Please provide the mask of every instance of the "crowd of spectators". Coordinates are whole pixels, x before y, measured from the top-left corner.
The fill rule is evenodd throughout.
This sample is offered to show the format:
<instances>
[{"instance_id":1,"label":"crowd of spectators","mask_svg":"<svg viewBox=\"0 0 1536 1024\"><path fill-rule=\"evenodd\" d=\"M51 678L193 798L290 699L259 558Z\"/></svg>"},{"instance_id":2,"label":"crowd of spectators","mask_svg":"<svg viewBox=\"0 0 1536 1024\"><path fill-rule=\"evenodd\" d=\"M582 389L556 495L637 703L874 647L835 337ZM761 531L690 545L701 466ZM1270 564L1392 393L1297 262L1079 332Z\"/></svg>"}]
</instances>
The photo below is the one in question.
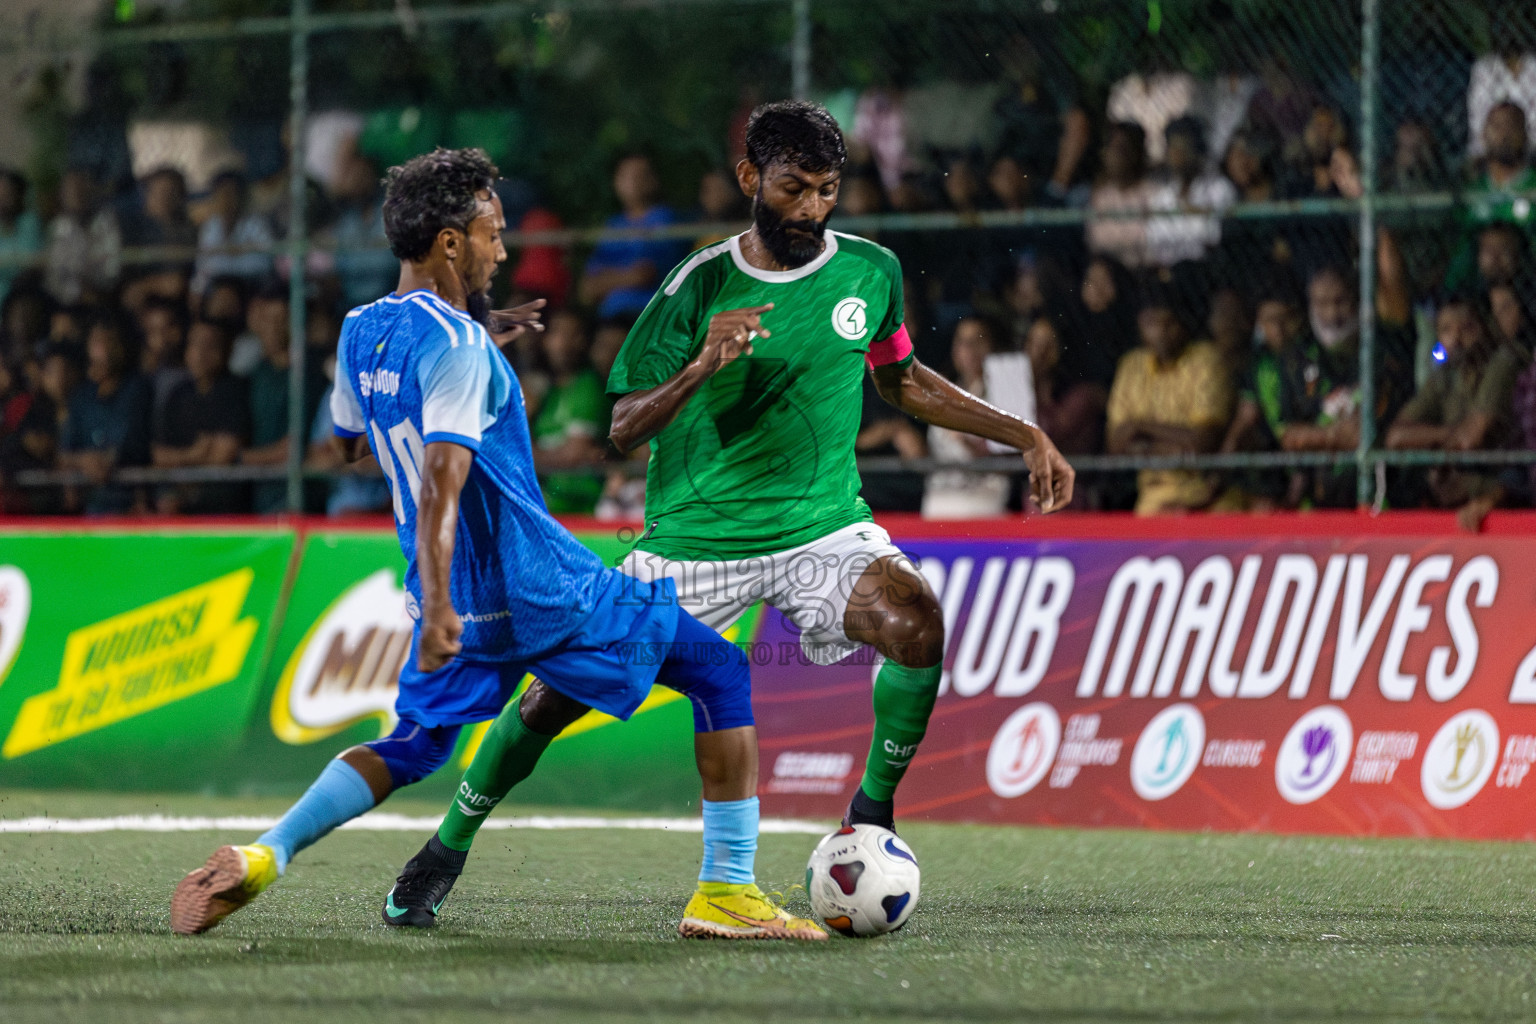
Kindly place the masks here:
<instances>
[{"instance_id":1,"label":"crowd of spectators","mask_svg":"<svg viewBox=\"0 0 1536 1024\"><path fill-rule=\"evenodd\" d=\"M853 105L839 216L950 211L961 215L1057 208L1081 214L985 229L864 231L902 258L907 325L921 359L988 400L1041 422L1067 456L1355 451L1366 416L1386 449L1469 450L1536 446L1536 284L1530 118L1536 110L1536 55L1512 51L1478 59L1465 96L1473 143L1455 156L1427 121L1411 117L1392 127L1382 186L1394 192L1452 191L1461 201L1439 222L1384 214L1374 243L1375 331L1372 408L1362 408L1357 219L1335 204L1293 205L1287 217L1231 217L1237 204L1358 198L1363 190L1347 113L1298 79L1163 71L1117 81L1100 110L1062 98L1023 60L992 109L989 148L922 149L910 140L902 91L872 88ZM191 194L181 171L162 166L115 194L86 167L71 168L45 197L14 172L0 172L0 508L8 513L270 513L286 508L291 363L286 171L260 182L228 169ZM546 332L521 336L507 352L520 374L547 499L553 511L628 518L643 508L643 482L606 443L610 405L603 384L628 328L671 266L718 233L608 239L582 258L557 245L515 250L497 298L549 300ZM392 290L398 269L383 239L379 166L347 149L328 184L311 186L312 249L304 314L303 448L306 508L338 515L387 511L391 501L375 464L343 465L330 447L327 394L343 312ZM965 464L1001 450L978 439L920 425L884 405L867 387L858 453L934 459L953 468L928 474L867 474L864 494L874 507L946 517L998 514L1023 502L1020 476L972 471ZM1151 513L1355 506L1354 463L1334 467L1214 472L1175 468L1084 475L1074 506ZM729 166L703 173L691 211L665 203L652 159L636 151L615 162L607 227L628 229L742 222L748 211ZM1536 473L1467 467L1389 471L1380 498L1394 507L1452 507L1473 527L1495 506L1530 502ZM561 227L561 218L521 194L506 197L510 222L526 231ZM163 476L175 483L133 483L116 469L204 470ZM34 470L64 470L45 485L18 486Z\"/></svg>"},{"instance_id":2,"label":"crowd of spectators","mask_svg":"<svg viewBox=\"0 0 1536 1024\"><path fill-rule=\"evenodd\" d=\"M0 271L0 483L0 509L7 513L159 514L277 512L286 508L286 482L280 477L289 453L290 297L273 189L260 207L251 184L235 170L216 174L202 194L191 198L182 172L166 166L144 175L127 194L113 196L87 168L70 168L47 201L31 202L25 180L10 171L0 176L0 251L16 256ZM305 311L305 375L303 423L320 425L344 305L377 297L392 289L398 266L388 253L362 244L378 220L377 169L355 153L329 199L335 212L325 229L338 242L323 255ZM388 506L376 466L371 476L315 488L310 503L315 510L374 511ZM206 470L169 483L133 484L117 478L118 469ZM64 485L18 486L30 471L63 471ZM321 445L308 452L317 469L332 469ZM51 211L41 224L38 209Z\"/></svg>"},{"instance_id":3,"label":"crowd of spectators","mask_svg":"<svg viewBox=\"0 0 1536 1024\"><path fill-rule=\"evenodd\" d=\"M1381 187L1398 194L1440 192L1456 200L1438 219L1389 211L1378 218L1373 265L1375 328L1369 409L1362 408L1358 219L1330 201L1358 199L1364 192L1348 115L1322 91L1300 81L1224 76L1203 80L1179 71L1130 76L1114 85L1104 111L1048 100L1043 83L1024 74L995 109L1001 143L992 151L905 155L900 175L890 170L900 97L885 95L869 135L854 126L856 157L845 178L859 184L859 212L984 211L1050 208L1080 210L1082 226L1056 224L947 235L901 231L876 236L900 255L907 278L907 317L920 357L996 401L993 365L1023 358L1029 409L1068 455L1174 456L1250 452L1339 453L1338 466L1234 472L1146 468L1133 480L1105 473L1080 478L1076 506L1143 513L1355 507L1358 499L1355 453L1367 415L1377 445L1390 450L1468 451L1536 447L1536 268L1531 252L1536 175L1531 162L1536 56L1514 50L1478 59L1466 96L1474 143L1455 158L1427 120L1407 117L1394 127ZM898 480L865 481L873 500L931 515L989 514L1020 505L1020 482L963 470L964 463L992 452L977 440L926 429L870 403L860 451L957 463L916 489ZM1396 468L1380 475L1377 500L1386 506L1454 509L1470 529L1498 504L1530 504L1536 479L1525 467ZM1284 216L1234 217L1237 204L1288 202Z\"/></svg>"}]
</instances>

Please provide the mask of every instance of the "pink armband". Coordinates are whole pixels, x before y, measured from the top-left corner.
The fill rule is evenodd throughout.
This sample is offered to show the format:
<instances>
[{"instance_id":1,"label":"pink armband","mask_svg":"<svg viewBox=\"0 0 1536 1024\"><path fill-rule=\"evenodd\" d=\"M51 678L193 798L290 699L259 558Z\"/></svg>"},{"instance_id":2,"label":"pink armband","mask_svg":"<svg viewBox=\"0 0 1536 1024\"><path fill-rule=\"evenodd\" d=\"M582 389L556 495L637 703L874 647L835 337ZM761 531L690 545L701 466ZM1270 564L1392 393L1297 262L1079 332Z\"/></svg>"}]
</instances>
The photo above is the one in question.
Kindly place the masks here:
<instances>
[{"instance_id":1,"label":"pink armband","mask_svg":"<svg viewBox=\"0 0 1536 1024\"><path fill-rule=\"evenodd\" d=\"M913 353L913 347L904 324L886 339L872 343L866 356L866 362L871 368L901 362L907 359Z\"/></svg>"}]
</instances>

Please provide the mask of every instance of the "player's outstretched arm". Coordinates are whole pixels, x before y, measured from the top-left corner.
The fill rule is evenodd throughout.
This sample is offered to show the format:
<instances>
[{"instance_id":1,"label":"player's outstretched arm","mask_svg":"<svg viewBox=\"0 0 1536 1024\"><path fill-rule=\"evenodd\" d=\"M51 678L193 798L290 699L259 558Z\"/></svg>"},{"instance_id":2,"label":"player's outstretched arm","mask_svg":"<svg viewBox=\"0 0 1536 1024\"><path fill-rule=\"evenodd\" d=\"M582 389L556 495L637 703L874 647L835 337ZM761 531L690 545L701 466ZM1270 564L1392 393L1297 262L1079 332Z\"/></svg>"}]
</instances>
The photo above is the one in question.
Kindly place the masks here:
<instances>
[{"instance_id":1,"label":"player's outstretched arm","mask_svg":"<svg viewBox=\"0 0 1536 1024\"><path fill-rule=\"evenodd\" d=\"M426 444L417 519L417 562L422 594L418 666L422 672L432 672L445 665L461 651L462 622L452 604L449 585L459 511L460 496L474 458L474 452L458 444L438 441Z\"/></svg>"},{"instance_id":2,"label":"player's outstretched arm","mask_svg":"<svg viewBox=\"0 0 1536 1024\"><path fill-rule=\"evenodd\" d=\"M969 393L913 358L904 363L879 365L872 370L881 398L906 414L933 425L981 437L1019 449L1031 474L1031 491L1043 513L1062 509L1071 501L1076 473L1039 426L995 407Z\"/></svg>"},{"instance_id":3,"label":"player's outstretched arm","mask_svg":"<svg viewBox=\"0 0 1536 1024\"><path fill-rule=\"evenodd\" d=\"M609 439L620 452L626 454L652 439L671 422L686 403L710 376L739 356L751 353L753 338L770 336L771 332L761 325L760 316L773 308L771 303L763 306L723 311L711 318L704 342L697 355L675 374L658 386L625 394L615 403Z\"/></svg>"},{"instance_id":4,"label":"player's outstretched arm","mask_svg":"<svg viewBox=\"0 0 1536 1024\"><path fill-rule=\"evenodd\" d=\"M356 463L371 454L366 436L345 437L333 435L330 440L333 449L339 452L347 463Z\"/></svg>"},{"instance_id":5,"label":"player's outstretched arm","mask_svg":"<svg viewBox=\"0 0 1536 1024\"><path fill-rule=\"evenodd\" d=\"M546 304L546 299L540 298L509 309L492 311L489 316L488 330L497 346L503 349L524 334L530 332L542 332L545 328L542 318L542 310Z\"/></svg>"}]
</instances>

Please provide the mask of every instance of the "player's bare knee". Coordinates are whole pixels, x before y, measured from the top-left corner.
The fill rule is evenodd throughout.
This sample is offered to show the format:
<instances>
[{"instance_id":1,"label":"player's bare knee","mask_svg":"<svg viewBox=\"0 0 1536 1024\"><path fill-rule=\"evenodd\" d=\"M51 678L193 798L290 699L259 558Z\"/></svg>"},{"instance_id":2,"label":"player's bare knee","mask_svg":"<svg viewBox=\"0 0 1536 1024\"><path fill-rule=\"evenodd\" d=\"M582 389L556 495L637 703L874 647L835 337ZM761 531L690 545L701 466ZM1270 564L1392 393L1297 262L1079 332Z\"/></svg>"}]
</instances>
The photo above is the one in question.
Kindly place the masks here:
<instances>
[{"instance_id":1,"label":"player's bare knee","mask_svg":"<svg viewBox=\"0 0 1536 1024\"><path fill-rule=\"evenodd\" d=\"M366 745L357 745L342 752L337 758L352 767L367 783L376 803L382 802L395 788L393 774L387 762L378 752Z\"/></svg>"},{"instance_id":2,"label":"player's bare knee","mask_svg":"<svg viewBox=\"0 0 1536 1024\"><path fill-rule=\"evenodd\" d=\"M540 680L535 679L524 694L519 704L519 714L525 726L535 732L548 736L557 735L590 710L587 706L550 688Z\"/></svg>"},{"instance_id":3,"label":"player's bare knee","mask_svg":"<svg viewBox=\"0 0 1536 1024\"><path fill-rule=\"evenodd\" d=\"M849 607L870 608L909 608L921 605L925 599L932 600L933 596L925 579L907 560L884 555L871 563L861 574L853 592Z\"/></svg>"},{"instance_id":4,"label":"player's bare knee","mask_svg":"<svg viewBox=\"0 0 1536 1024\"><path fill-rule=\"evenodd\" d=\"M730 759L718 751L712 751L700 745L696 747L696 766L705 791L709 792L727 784L732 775L732 765Z\"/></svg>"},{"instance_id":5,"label":"player's bare knee","mask_svg":"<svg viewBox=\"0 0 1536 1024\"><path fill-rule=\"evenodd\" d=\"M757 740L755 727L743 726L696 734L695 741L696 762L706 800L746 799L756 792L757 778Z\"/></svg>"},{"instance_id":6,"label":"player's bare knee","mask_svg":"<svg viewBox=\"0 0 1536 1024\"><path fill-rule=\"evenodd\" d=\"M942 660L944 647L944 632L942 612L936 600L927 594L910 606L891 610L882 626L876 648L887 658L907 668L925 668L938 664Z\"/></svg>"}]
</instances>

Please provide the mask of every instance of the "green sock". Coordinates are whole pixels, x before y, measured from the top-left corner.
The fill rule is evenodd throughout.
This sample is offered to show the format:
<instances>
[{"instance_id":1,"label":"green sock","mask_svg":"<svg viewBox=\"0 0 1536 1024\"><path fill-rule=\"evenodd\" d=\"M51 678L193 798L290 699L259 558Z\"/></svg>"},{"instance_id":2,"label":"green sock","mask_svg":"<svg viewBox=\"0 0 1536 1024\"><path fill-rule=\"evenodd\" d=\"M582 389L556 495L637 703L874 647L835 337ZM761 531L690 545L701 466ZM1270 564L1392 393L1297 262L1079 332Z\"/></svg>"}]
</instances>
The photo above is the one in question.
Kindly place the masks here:
<instances>
[{"instance_id":1,"label":"green sock","mask_svg":"<svg viewBox=\"0 0 1536 1024\"><path fill-rule=\"evenodd\" d=\"M478 830L492 809L518 783L529 776L538 760L553 738L533 731L521 719L518 703L514 702L504 709L489 729L461 781L456 795L438 831L439 841L448 848L459 851L468 851Z\"/></svg>"},{"instance_id":2,"label":"green sock","mask_svg":"<svg viewBox=\"0 0 1536 1024\"><path fill-rule=\"evenodd\" d=\"M942 673L942 665L920 668L909 668L887 659L877 674L873 691L874 731L861 786L866 795L878 801L891 800L925 733L935 702Z\"/></svg>"}]
</instances>

